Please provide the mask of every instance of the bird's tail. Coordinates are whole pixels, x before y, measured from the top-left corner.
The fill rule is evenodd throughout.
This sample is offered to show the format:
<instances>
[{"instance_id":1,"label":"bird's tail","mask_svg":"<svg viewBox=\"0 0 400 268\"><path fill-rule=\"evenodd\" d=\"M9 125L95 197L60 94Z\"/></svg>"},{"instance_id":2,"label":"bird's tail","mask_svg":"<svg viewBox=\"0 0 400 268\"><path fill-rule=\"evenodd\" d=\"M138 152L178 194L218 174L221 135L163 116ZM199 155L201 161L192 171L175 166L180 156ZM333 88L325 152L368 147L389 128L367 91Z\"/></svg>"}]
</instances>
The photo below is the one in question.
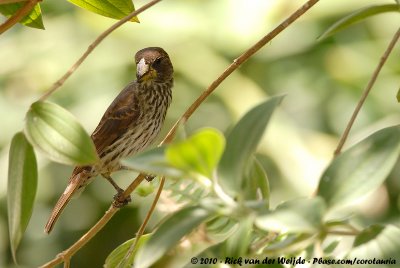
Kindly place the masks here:
<instances>
[{"instance_id":1,"label":"bird's tail","mask_svg":"<svg viewBox=\"0 0 400 268\"><path fill-rule=\"evenodd\" d=\"M68 203L71 199L73 195L79 192L80 188L83 188L86 184L90 177L89 174L82 172L76 174L75 175L74 173L70 179L67 187L57 202L49 218L45 227L45 231L46 233L50 233L60 215Z\"/></svg>"}]
</instances>

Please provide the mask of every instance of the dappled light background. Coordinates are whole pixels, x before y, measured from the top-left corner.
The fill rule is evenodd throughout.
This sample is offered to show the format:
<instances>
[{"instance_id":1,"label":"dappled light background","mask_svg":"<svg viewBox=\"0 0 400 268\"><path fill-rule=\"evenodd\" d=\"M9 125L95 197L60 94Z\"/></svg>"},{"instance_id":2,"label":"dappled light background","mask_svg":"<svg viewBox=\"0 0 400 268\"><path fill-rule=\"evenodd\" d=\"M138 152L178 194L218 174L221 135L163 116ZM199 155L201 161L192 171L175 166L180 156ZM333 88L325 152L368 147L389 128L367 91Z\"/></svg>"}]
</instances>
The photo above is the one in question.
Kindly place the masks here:
<instances>
[{"instance_id":1,"label":"dappled light background","mask_svg":"<svg viewBox=\"0 0 400 268\"><path fill-rule=\"evenodd\" d=\"M178 136L183 137L202 127L214 127L226 133L232 124L251 107L271 96L285 94L285 99L269 126L259 150L258 156L267 171L271 186L272 208L284 200L313 195L321 174L331 159L339 137L344 129L359 98L382 54L399 24L398 13L388 13L370 18L322 41L316 40L333 22L356 9L382 1L336 1L332 0L319 3L288 29L267 45L226 80L196 112ZM121 89L135 77L134 55L137 50L149 46L162 46L170 55L176 71L172 105L168 113L163 135L206 87L238 56L305 2L298 0L272 0L268 1L230 0L165 0L139 16L141 23L128 23L113 33L96 49L70 79L49 99L70 110L90 133L94 130L104 111ZM23 128L25 114L31 103L39 98L76 60L99 34L115 21L82 10L65 1L42 1L42 9L46 31L17 26L2 35L0 43L0 267L13 267L8 241L6 206L7 172L9 143L14 133ZM53 205L66 186L72 167L50 162L37 151L39 170L39 185L33 215L17 255L22 268L37 266L49 260L76 240L101 217L110 204L115 191L102 178L92 183L78 199L71 202L62 215L52 234L46 235L43 229ZM347 147L382 127L400 123L396 94L399 86L399 47L389 59L353 127ZM151 202L153 195L142 197L135 194L131 205L121 210L101 232L72 259L71 267L101 267L105 258L116 246L133 237ZM399 224L400 165L397 165L386 184L357 205L360 211L359 221L366 222L372 219ZM173 206L165 195L149 226L149 231ZM114 176L122 186L126 186L136 175L131 172L120 172ZM134 1L137 8L147 1Z\"/></svg>"}]
</instances>

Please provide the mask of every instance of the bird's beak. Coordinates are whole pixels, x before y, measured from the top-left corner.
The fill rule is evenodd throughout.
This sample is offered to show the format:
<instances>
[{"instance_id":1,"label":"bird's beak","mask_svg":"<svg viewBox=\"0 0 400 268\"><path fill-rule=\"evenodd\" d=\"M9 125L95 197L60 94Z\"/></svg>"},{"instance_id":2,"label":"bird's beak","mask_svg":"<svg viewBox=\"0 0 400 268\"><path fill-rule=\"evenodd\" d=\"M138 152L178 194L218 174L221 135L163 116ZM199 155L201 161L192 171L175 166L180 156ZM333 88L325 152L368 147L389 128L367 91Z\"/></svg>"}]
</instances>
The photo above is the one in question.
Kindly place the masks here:
<instances>
[{"instance_id":1,"label":"bird's beak","mask_svg":"<svg viewBox=\"0 0 400 268\"><path fill-rule=\"evenodd\" d=\"M137 75L137 80L141 80L149 71L149 65L146 63L144 58L142 58L137 65L137 72L136 77Z\"/></svg>"}]
</instances>

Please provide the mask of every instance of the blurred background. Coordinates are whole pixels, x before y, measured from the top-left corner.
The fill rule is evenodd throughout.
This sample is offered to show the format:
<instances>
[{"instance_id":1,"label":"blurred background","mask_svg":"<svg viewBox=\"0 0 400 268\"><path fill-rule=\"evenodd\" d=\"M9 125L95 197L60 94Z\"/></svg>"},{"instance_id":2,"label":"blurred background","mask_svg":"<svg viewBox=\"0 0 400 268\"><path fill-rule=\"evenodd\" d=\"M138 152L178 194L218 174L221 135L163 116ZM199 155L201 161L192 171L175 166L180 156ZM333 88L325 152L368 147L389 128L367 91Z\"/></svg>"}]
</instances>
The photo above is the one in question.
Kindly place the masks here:
<instances>
[{"instance_id":1,"label":"blurred background","mask_svg":"<svg viewBox=\"0 0 400 268\"><path fill-rule=\"evenodd\" d=\"M313 194L321 174L331 159L339 137L344 129L361 94L388 43L400 24L398 13L387 13L370 18L322 41L316 40L333 22L355 10L373 4L396 3L388 0L354 0L350 1L322 1L260 51L227 79L190 119L185 128L187 135L202 127L215 127L224 132L254 105L273 95L286 94L286 98L271 122L259 150L259 156L268 173L272 194L272 208L284 200ZM134 55L137 50L149 46L162 46L170 55L176 71L172 105L169 111L162 136L197 97L231 62L305 2L301 0L190 0L170 0L161 2L139 16L141 23L128 23L113 33L96 49L75 73L50 99L72 112L90 133L94 130L104 111L122 88L135 77ZM64 1L43 1L41 5L46 31L17 26L0 36L0 267L13 267L8 241L6 202L8 152L11 137L23 128L25 114L31 103L39 98L77 59L94 39L115 21L89 12ZM35 267L45 263L74 242L103 215L110 204L114 191L102 178L92 183L78 199L71 202L50 235L44 234L43 229L53 205L66 186L72 167L50 162L37 151L39 170L39 184L33 215L18 252L20 267ZM400 81L399 48L397 47L389 59L355 123L346 146L353 144L378 129L400 123L400 118L396 96ZM134 236L152 200L152 195L145 197L134 195L132 204L120 211L100 233L72 258L71 267L101 267L107 255L118 245ZM357 205L360 212L359 221L367 222L372 220L400 224L399 212L400 208L400 164L396 166L386 184ZM172 207L164 197L149 226L149 231ZM121 172L114 176L121 186L126 186L136 174ZM148 1L133 1L137 9Z\"/></svg>"}]
</instances>

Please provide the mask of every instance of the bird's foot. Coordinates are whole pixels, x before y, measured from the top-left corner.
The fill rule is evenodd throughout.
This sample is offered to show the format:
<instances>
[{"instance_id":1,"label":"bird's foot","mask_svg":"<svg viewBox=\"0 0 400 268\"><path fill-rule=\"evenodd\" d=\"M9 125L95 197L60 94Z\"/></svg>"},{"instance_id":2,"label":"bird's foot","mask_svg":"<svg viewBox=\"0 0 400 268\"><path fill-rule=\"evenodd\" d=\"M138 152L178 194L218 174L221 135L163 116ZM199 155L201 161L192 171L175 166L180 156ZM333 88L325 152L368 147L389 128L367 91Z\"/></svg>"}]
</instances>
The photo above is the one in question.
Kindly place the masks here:
<instances>
[{"instance_id":1,"label":"bird's foot","mask_svg":"<svg viewBox=\"0 0 400 268\"><path fill-rule=\"evenodd\" d=\"M152 174L147 174L146 173L145 178L148 182L150 182L157 176Z\"/></svg>"},{"instance_id":2,"label":"bird's foot","mask_svg":"<svg viewBox=\"0 0 400 268\"><path fill-rule=\"evenodd\" d=\"M114 207L119 208L120 208L126 205L131 202L131 198L130 195L126 197L124 195L124 191L121 189L117 191L117 195L116 193L113 198L114 198L113 205Z\"/></svg>"}]
</instances>

